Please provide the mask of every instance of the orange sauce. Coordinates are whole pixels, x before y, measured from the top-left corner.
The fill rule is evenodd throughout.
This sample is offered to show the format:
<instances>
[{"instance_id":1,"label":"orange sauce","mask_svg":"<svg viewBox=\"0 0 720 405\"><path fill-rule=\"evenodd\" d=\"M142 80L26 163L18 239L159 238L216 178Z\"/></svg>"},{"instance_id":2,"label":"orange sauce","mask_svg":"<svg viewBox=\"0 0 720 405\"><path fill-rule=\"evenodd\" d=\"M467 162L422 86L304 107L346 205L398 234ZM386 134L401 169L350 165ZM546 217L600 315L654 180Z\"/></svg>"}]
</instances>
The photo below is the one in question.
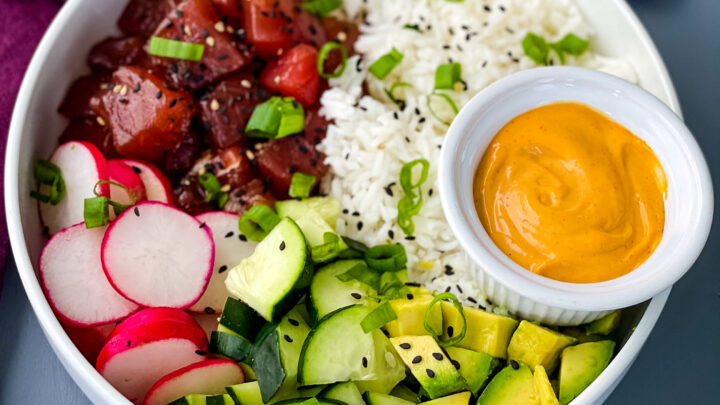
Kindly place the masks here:
<instances>
[{"instance_id":1,"label":"orange sauce","mask_svg":"<svg viewBox=\"0 0 720 405\"><path fill-rule=\"evenodd\" d=\"M500 130L486 151L477 170L474 182L474 202L482 224L498 247L514 261L534 273L557 280L576 283L600 282L617 278L634 270L650 256L661 240L665 221L665 198L667 183L663 168L654 153L646 143L604 114L585 105L576 103L556 103L530 110L516 117Z\"/></svg>"}]
</instances>

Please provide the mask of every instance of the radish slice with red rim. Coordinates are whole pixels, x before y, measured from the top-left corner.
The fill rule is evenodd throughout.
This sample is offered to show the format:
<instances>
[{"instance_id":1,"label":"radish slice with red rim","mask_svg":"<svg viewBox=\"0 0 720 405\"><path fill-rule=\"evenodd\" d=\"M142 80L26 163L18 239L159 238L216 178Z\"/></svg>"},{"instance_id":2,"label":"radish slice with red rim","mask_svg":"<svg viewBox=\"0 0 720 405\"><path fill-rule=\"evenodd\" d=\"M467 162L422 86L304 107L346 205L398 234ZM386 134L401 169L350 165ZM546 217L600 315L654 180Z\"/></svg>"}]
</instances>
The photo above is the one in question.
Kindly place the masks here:
<instances>
[{"instance_id":1,"label":"radish slice with red rim","mask_svg":"<svg viewBox=\"0 0 720 405\"><path fill-rule=\"evenodd\" d=\"M121 159L120 161L131 167L135 173L139 176L144 184L147 200L163 202L170 204L174 199L170 183L166 176L155 166L151 164L131 159Z\"/></svg>"},{"instance_id":2,"label":"radish slice with red rim","mask_svg":"<svg viewBox=\"0 0 720 405\"><path fill-rule=\"evenodd\" d=\"M220 359L214 359L195 363L170 373L157 381L149 391L143 405L165 405L177 399L187 395L201 393L207 395L217 395L225 393L225 387L243 383L245 378L242 368L232 360Z\"/></svg>"}]
</instances>

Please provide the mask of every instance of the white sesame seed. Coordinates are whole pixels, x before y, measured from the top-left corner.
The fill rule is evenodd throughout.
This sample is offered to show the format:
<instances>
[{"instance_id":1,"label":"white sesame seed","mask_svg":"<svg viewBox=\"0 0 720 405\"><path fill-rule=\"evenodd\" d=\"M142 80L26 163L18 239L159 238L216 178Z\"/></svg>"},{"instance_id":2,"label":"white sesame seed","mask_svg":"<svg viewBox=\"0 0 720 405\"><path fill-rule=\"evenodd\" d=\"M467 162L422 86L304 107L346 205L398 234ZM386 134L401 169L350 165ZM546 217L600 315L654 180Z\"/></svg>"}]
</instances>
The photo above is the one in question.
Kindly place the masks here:
<instances>
[{"instance_id":1,"label":"white sesame seed","mask_svg":"<svg viewBox=\"0 0 720 405\"><path fill-rule=\"evenodd\" d=\"M200 168L198 172L198 175L202 175L206 174L207 170L204 166Z\"/></svg>"},{"instance_id":2,"label":"white sesame seed","mask_svg":"<svg viewBox=\"0 0 720 405\"><path fill-rule=\"evenodd\" d=\"M215 23L214 27L216 31L220 32L224 32L225 30L225 24L222 22L224 21L219 21Z\"/></svg>"},{"instance_id":3,"label":"white sesame seed","mask_svg":"<svg viewBox=\"0 0 720 405\"><path fill-rule=\"evenodd\" d=\"M281 48L277 50L277 54L278 56L282 55L284 50Z\"/></svg>"},{"instance_id":4,"label":"white sesame seed","mask_svg":"<svg viewBox=\"0 0 720 405\"><path fill-rule=\"evenodd\" d=\"M104 90L108 89L109 85L107 83L103 83L100 85L100 89Z\"/></svg>"},{"instance_id":5,"label":"white sesame seed","mask_svg":"<svg viewBox=\"0 0 720 405\"><path fill-rule=\"evenodd\" d=\"M212 111L218 111L220 107L219 103L217 99L213 99L210 104L210 107Z\"/></svg>"},{"instance_id":6,"label":"white sesame seed","mask_svg":"<svg viewBox=\"0 0 720 405\"><path fill-rule=\"evenodd\" d=\"M220 188L220 191L225 192L227 192L231 190L231 186L228 184L225 185Z\"/></svg>"},{"instance_id":7,"label":"white sesame seed","mask_svg":"<svg viewBox=\"0 0 720 405\"><path fill-rule=\"evenodd\" d=\"M249 160L254 160L255 158L255 157L254 153L250 150L246 150L246 155Z\"/></svg>"},{"instance_id":8,"label":"white sesame seed","mask_svg":"<svg viewBox=\"0 0 720 405\"><path fill-rule=\"evenodd\" d=\"M96 116L96 120L99 125L104 126L106 125L106 123L104 119L102 117L98 116L97 118Z\"/></svg>"},{"instance_id":9,"label":"white sesame seed","mask_svg":"<svg viewBox=\"0 0 720 405\"><path fill-rule=\"evenodd\" d=\"M260 150L262 149L264 144L262 143L256 143L254 146L255 150L259 151Z\"/></svg>"},{"instance_id":10,"label":"white sesame seed","mask_svg":"<svg viewBox=\"0 0 720 405\"><path fill-rule=\"evenodd\" d=\"M279 84L280 80L280 76L275 76L273 80L275 84Z\"/></svg>"},{"instance_id":11,"label":"white sesame seed","mask_svg":"<svg viewBox=\"0 0 720 405\"><path fill-rule=\"evenodd\" d=\"M185 26L184 29L184 33L189 36L193 35L192 34L192 33L189 27L187 26Z\"/></svg>"},{"instance_id":12,"label":"white sesame seed","mask_svg":"<svg viewBox=\"0 0 720 405\"><path fill-rule=\"evenodd\" d=\"M252 87L252 83L248 80L247 79L243 79L241 82L241 85L246 88L250 88Z\"/></svg>"},{"instance_id":13,"label":"white sesame seed","mask_svg":"<svg viewBox=\"0 0 720 405\"><path fill-rule=\"evenodd\" d=\"M343 42L347 39L347 35L344 31L340 31L337 35L337 39L342 42Z\"/></svg>"},{"instance_id":14,"label":"white sesame seed","mask_svg":"<svg viewBox=\"0 0 720 405\"><path fill-rule=\"evenodd\" d=\"M227 27L226 25L226 31L227 33L231 33L231 35L235 31L233 27L228 25Z\"/></svg>"},{"instance_id":15,"label":"white sesame seed","mask_svg":"<svg viewBox=\"0 0 720 405\"><path fill-rule=\"evenodd\" d=\"M215 41L214 38L210 36L206 38L206 44L211 47L213 47L215 45Z\"/></svg>"},{"instance_id":16,"label":"white sesame seed","mask_svg":"<svg viewBox=\"0 0 720 405\"><path fill-rule=\"evenodd\" d=\"M124 85L121 87L120 94L123 96L127 95L128 91L128 87L125 85Z\"/></svg>"},{"instance_id":17,"label":"white sesame seed","mask_svg":"<svg viewBox=\"0 0 720 405\"><path fill-rule=\"evenodd\" d=\"M113 92L116 94L120 93L121 89L121 86L117 85L116 84L113 88Z\"/></svg>"}]
</instances>

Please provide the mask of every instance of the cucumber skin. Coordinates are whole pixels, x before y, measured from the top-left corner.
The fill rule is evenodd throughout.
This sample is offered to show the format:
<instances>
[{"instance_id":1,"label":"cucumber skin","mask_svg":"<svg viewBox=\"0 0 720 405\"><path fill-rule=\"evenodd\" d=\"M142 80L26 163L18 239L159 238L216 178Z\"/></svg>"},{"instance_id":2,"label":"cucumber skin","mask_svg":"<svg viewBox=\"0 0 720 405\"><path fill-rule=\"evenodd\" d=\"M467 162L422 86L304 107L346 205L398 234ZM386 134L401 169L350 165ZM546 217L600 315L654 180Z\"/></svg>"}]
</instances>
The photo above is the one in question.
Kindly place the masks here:
<instances>
[{"instance_id":1,"label":"cucumber skin","mask_svg":"<svg viewBox=\"0 0 720 405\"><path fill-rule=\"evenodd\" d=\"M277 323L291 310L295 307L306 293L312 281L314 274L314 264L311 257L310 247L306 245L305 262L301 273L296 282L288 293L274 305L271 315L271 320L273 323Z\"/></svg>"},{"instance_id":2,"label":"cucumber skin","mask_svg":"<svg viewBox=\"0 0 720 405\"><path fill-rule=\"evenodd\" d=\"M239 362L249 358L253 349L253 343L242 337L216 331L212 331L208 349L212 353L217 354Z\"/></svg>"},{"instance_id":3,"label":"cucumber skin","mask_svg":"<svg viewBox=\"0 0 720 405\"><path fill-rule=\"evenodd\" d=\"M228 296L224 308L219 320L219 323L251 342L255 340L258 331L267 323L260 315L247 305L241 301Z\"/></svg>"},{"instance_id":4,"label":"cucumber skin","mask_svg":"<svg viewBox=\"0 0 720 405\"><path fill-rule=\"evenodd\" d=\"M290 405L301 404L308 399L312 398L300 398L298 399L292 399L281 401L274 404L276 405ZM327 399L323 398L318 398L319 403L322 405L347 405L346 403L338 400Z\"/></svg>"},{"instance_id":5,"label":"cucumber skin","mask_svg":"<svg viewBox=\"0 0 720 405\"><path fill-rule=\"evenodd\" d=\"M275 394L277 393L286 377L279 351L278 342L277 324L267 324L258 334L252 353L252 361L253 369L257 377L262 396L263 402L268 403Z\"/></svg>"}]
</instances>

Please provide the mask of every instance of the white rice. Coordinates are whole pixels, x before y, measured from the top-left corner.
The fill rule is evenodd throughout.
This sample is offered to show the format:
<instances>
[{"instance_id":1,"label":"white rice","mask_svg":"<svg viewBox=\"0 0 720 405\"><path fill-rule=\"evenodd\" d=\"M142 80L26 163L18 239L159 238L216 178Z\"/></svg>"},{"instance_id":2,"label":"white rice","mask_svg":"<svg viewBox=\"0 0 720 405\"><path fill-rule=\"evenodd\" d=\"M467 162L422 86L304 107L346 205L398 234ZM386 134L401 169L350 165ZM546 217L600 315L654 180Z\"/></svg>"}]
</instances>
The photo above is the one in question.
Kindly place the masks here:
<instances>
[{"instance_id":1,"label":"white rice","mask_svg":"<svg viewBox=\"0 0 720 405\"><path fill-rule=\"evenodd\" d=\"M321 147L332 173L323 183L324 191L340 200L342 207L349 211L338 220L337 228L340 233L370 245L399 242L405 246L408 257L408 269L413 280L423 282L432 289L443 291L448 287L466 303L492 307L468 275L469 262L445 220L438 195L437 174L439 152L447 126L432 117L426 105L425 97L433 91L435 71L438 65L452 61L462 64L462 76L468 87L466 91L448 93L460 108L481 89L509 74L537 66L523 52L521 42L528 31L544 36L550 41L558 40L569 32L592 41L593 32L572 0L468 0L461 2L437 0L345 0L342 12L351 18L365 15L360 37L354 48L361 56L352 57L343 76L330 82L332 87L321 96L322 113L333 122ZM424 200L421 212L413 217L415 225L415 240L408 240L396 223L398 200L404 196L397 179L402 165L419 157L430 161L430 174L423 188ZM613 59L589 52L579 57L567 57L566 64L601 70L635 82L635 70L624 60ZM366 71L368 66L393 47L400 51L405 57L384 81L380 81ZM402 88L402 97L408 104L403 112L387 97L384 91L396 82L410 83L412 87ZM422 33L402 27L406 24L417 24ZM393 182L392 197L383 189ZM368 95L363 96L363 82L367 82ZM477 302L467 301L472 296Z\"/></svg>"}]
</instances>

